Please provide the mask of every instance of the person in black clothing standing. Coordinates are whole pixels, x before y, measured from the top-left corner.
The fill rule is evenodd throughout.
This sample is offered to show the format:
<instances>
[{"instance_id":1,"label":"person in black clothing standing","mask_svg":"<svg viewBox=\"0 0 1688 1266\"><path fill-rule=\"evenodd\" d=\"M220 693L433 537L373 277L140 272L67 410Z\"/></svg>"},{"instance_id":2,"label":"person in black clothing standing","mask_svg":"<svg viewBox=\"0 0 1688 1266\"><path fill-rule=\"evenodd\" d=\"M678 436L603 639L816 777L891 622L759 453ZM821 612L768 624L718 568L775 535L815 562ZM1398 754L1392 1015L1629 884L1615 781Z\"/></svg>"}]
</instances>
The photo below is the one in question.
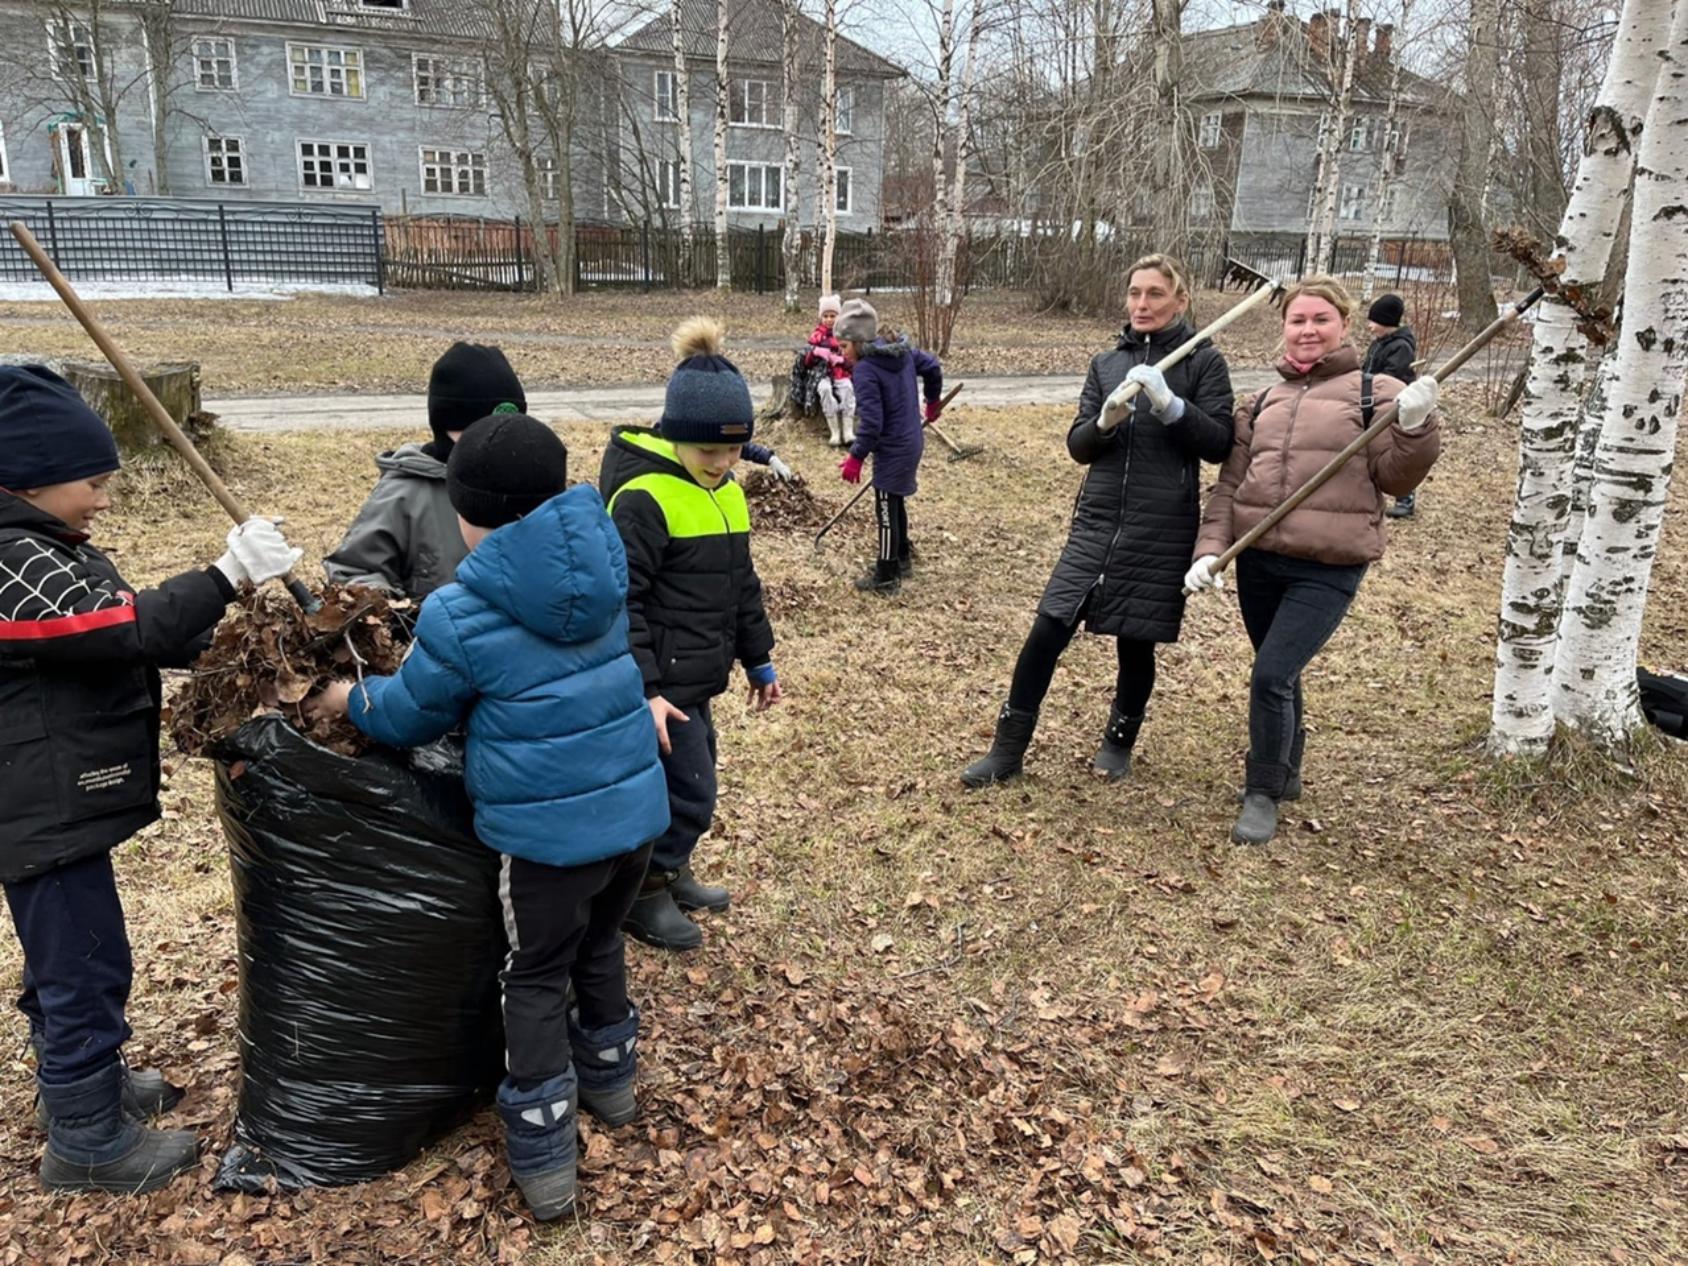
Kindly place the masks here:
<instances>
[{"instance_id":1,"label":"person in black clothing standing","mask_svg":"<svg viewBox=\"0 0 1688 1266\"><path fill-rule=\"evenodd\" d=\"M1392 376L1404 384L1411 384L1417 376L1413 366L1417 355L1416 340L1413 331L1402 323L1404 318L1404 302L1401 296L1391 293L1380 296L1368 310L1367 325L1374 339L1367 348L1362 368L1366 374ZM1395 499L1385 513L1391 518L1412 517L1416 504L1416 492Z\"/></svg>"},{"instance_id":2,"label":"person in black clothing standing","mask_svg":"<svg viewBox=\"0 0 1688 1266\"><path fill-rule=\"evenodd\" d=\"M1155 644L1178 639L1185 602L1182 583L1200 518L1200 463L1223 461L1231 450L1233 391L1223 355L1207 341L1164 374L1154 366L1195 334L1186 317L1191 293L1183 266L1167 255L1151 255L1134 262L1129 275L1128 320L1115 349L1093 358L1066 444L1073 459L1088 468L1064 550L1044 592L1032 629L1020 653L990 751L960 774L964 785L975 788L1017 777L1056 664L1082 620L1088 631L1117 638L1118 670L1114 698L1093 767L1111 781L1125 777L1155 679ZM1121 398L1133 382L1142 389L1130 405Z\"/></svg>"}]
</instances>

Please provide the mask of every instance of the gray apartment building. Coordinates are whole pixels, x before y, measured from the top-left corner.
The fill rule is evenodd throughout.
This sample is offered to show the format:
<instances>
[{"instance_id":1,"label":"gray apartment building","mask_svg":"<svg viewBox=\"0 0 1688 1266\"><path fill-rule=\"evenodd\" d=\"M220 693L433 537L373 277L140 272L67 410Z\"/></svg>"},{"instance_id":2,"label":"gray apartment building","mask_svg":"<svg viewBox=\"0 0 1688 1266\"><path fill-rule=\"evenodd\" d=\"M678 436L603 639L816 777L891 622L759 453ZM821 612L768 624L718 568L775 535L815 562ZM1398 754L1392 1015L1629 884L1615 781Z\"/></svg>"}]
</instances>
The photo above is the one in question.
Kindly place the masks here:
<instances>
[{"instance_id":1,"label":"gray apartment building","mask_svg":"<svg viewBox=\"0 0 1688 1266\"><path fill-rule=\"evenodd\" d=\"M487 36L476 4L427 0L105 0L91 13L70 2L0 2L0 190L79 197L111 194L377 204L387 212L507 217L528 211L519 166L488 99L483 58ZM678 130L670 27L665 16L582 55L583 87L571 155L576 219L613 222L678 219ZM777 223L785 215L778 8L769 0L733 0L729 20L731 124L728 135L730 222L743 227ZM850 41L840 41L840 224L848 230L878 226L885 84L903 72ZM714 214L715 4L690 0L684 14L694 140L694 219ZM820 28L805 23L804 175L798 209L804 223L815 220ZM546 195L559 195L554 155L538 157Z\"/></svg>"}]
</instances>

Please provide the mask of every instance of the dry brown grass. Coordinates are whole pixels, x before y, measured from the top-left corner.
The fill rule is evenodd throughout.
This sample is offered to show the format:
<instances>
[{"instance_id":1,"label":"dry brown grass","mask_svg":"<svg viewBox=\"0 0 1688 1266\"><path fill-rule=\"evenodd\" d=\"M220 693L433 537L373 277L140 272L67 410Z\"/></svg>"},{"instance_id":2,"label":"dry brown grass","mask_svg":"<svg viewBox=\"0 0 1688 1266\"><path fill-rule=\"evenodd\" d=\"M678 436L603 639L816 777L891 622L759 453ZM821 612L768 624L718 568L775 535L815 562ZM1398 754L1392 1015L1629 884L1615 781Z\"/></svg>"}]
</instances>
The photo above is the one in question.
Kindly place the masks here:
<instances>
[{"instance_id":1,"label":"dry brown grass","mask_svg":"<svg viewBox=\"0 0 1688 1266\"><path fill-rule=\"evenodd\" d=\"M773 1214L781 1237L767 1260L800 1260L799 1231L831 1259L913 1262L1072 1256L1092 1260L1522 1263L1670 1262L1688 1259L1682 965L1688 760L1677 745L1642 744L1631 776L1597 775L1585 756L1497 773L1480 754L1514 440L1509 429L1472 421L1455 396L1459 424L1420 504L1310 678L1309 792L1272 848L1242 851L1226 841L1246 737L1247 649L1230 595L1193 604L1182 643L1166 648L1136 776L1121 788L1096 783L1083 767L1105 716L1113 656L1101 639L1079 639L1057 672L1025 782L966 795L954 775L980 749L1062 534L1077 475L1062 453L1063 410L953 414L957 437L990 450L967 463L930 459L911 512L921 571L896 599L864 598L847 586L871 548L863 509L818 556L805 537L761 535L755 550L774 597L785 705L762 720L723 700L721 828L699 855L739 896L692 964L633 949L637 993L653 1023L641 1076L646 1122L594 1144L581 1223L532 1236L503 1191L480 1221L421 1224L415 1193L451 1180L421 1162L390 1183L265 1204L260 1217L189 1182L140 1204L31 1199L28 1171L38 1147L23 1064L6 1065L0 1232L27 1261L82 1244L84 1261L212 1261L237 1249L253 1261L486 1260L529 1244L534 1262L649 1260L680 1249L696 1223L640 1224L695 1194L735 1232ZM714 1154L680 1108L728 1070L790 1041L819 1061L856 1049L869 1025L809 1028L813 999L851 1000L924 1044L954 1030L978 1036L1023 1104L991 1106L987 1073L952 1081L930 1054L866 1072L855 1129L883 1125L896 1158L951 1164L953 1129L987 1125L936 1215L810 1200L808 1184L764 1200L731 1168L696 1187L684 1173L639 1170L640 1217L611 1202L619 1180L651 1156L643 1131L674 1130L697 1155ZM135 1050L192 1079L196 1121L226 1143L232 1092L233 916L204 768L189 765L165 794L173 818L119 852L138 960ZM328 547L371 478L370 435L237 439L229 468L252 505L283 513L308 553ZM137 581L214 552L221 530L207 502L177 476L130 487L100 534ZM1680 492L1661 555L1645 658L1680 666L1687 594ZM836 504L832 453L789 428L774 442ZM578 474L595 471L603 435L583 425L565 430ZM437 1150L448 1161L497 1142L486 1116ZM1070 1250L1049 1229L1064 1209L1083 1233ZM1106 1210L1126 1205L1146 1235L1123 1236ZM1076 1177L1085 1154L1109 1157L1094 1185ZM14 981L18 955L8 941L0 967ZM704 1257L745 1259L726 1239ZM754 1152L747 1123L728 1135Z\"/></svg>"},{"instance_id":2,"label":"dry brown grass","mask_svg":"<svg viewBox=\"0 0 1688 1266\"><path fill-rule=\"evenodd\" d=\"M729 329L729 352L754 383L785 371L812 328L815 295L805 293L800 314L786 316L778 296L652 293L592 293L561 304L547 297L445 292L395 292L382 298L306 294L287 301L108 301L91 305L127 352L142 361L182 360L185 348L201 363L206 391L211 395L345 391L420 392L432 361L456 338L501 343L529 387L660 382L673 366L667 338L678 317L692 311L719 314ZM983 292L969 296L957 325L949 368L952 374L1078 373L1095 352L1109 346L1120 322L1031 312L1022 294ZM76 357L95 355L80 327L55 303L0 303L0 328L7 351ZM1235 353L1270 339L1271 317L1258 311L1232 329L1224 344ZM906 330L913 324L907 295L871 295L884 320ZM1233 304L1238 295L1199 295L1197 311L1209 319Z\"/></svg>"}]
</instances>

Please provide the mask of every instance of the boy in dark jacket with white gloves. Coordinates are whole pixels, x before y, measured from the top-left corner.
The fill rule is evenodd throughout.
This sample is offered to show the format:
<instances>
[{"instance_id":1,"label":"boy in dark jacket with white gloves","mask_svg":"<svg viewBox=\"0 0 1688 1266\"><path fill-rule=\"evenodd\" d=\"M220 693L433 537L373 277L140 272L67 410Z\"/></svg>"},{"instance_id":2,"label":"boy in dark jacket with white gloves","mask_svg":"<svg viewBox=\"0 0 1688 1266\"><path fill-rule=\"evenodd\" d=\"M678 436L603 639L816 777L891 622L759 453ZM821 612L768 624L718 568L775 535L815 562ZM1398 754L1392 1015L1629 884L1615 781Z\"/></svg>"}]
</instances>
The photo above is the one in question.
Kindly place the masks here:
<instances>
[{"instance_id":1,"label":"boy in dark jacket with white gloves","mask_svg":"<svg viewBox=\"0 0 1688 1266\"><path fill-rule=\"evenodd\" d=\"M499 348L457 341L433 365L428 386L428 410L433 439L425 444L409 443L375 457L381 476L338 547L323 562L329 579L340 584L367 585L420 601L451 578L467 553L446 488L447 464L455 442L478 420L499 412L525 413L527 400L520 380Z\"/></svg>"},{"instance_id":2,"label":"boy in dark jacket with white gloves","mask_svg":"<svg viewBox=\"0 0 1688 1266\"><path fill-rule=\"evenodd\" d=\"M1391 293L1379 297L1369 308L1366 324L1373 338L1366 351L1362 367L1365 374L1392 376L1404 384L1411 384L1418 377L1414 365L1417 356L1416 339L1412 329L1404 324L1404 302L1401 296ZM1396 519L1413 516L1416 505L1416 492L1395 499L1385 514Z\"/></svg>"},{"instance_id":3,"label":"boy in dark jacket with white gloves","mask_svg":"<svg viewBox=\"0 0 1688 1266\"><path fill-rule=\"evenodd\" d=\"M197 1162L197 1141L190 1131L152 1131L140 1123L174 1106L183 1093L154 1070L128 1070L119 1052L131 1033L124 1014L134 968L109 852L159 817L160 666L184 666L197 656L241 583L283 576L300 557L269 520L253 519L229 532L228 551L211 568L183 573L150 590L134 591L87 537L96 517L110 506L108 486L120 463L110 431L67 382L40 366L0 367L0 842L0 879L25 958L19 1006L28 1019L48 1140L40 1178L50 1191L148 1192Z\"/></svg>"},{"instance_id":4,"label":"boy in dark jacket with white gloves","mask_svg":"<svg viewBox=\"0 0 1688 1266\"><path fill-rule=\"evenodd\" d=\"M604 456L599 485L627 549L630 636L663 753L672 823L653 849L649 876L626 924L628 932L648 944L679 951L701 945L703 933L684 911L727 909L729 892L697 882L689 863L699 839L710 828L716 801L716 739L709 702L727 689L735 658L745 667L752 702L759 712L779 701L780 689L770 657L774 642L750 552L748 505L730 472L755 426L749 387L723 354L721 331L714 321L695 317L679 326L672 341L681 362L669 381L663 415L657 429L617 427Z\"/></svg>"},{"instance_id":5,"label":"boy in dark jacket with white gloves","mask_svg":"<svg viewBox=\"0 0 1688 1266\"><path fill-rule=\"evenodd\" d=\"M412 651L397 674L324 690L316 707L348 716L368 736L393 746L419 746L467 723L466 780L480 839L503 855L499 888L510 947L501 981L508 1073L497 1094L512 1174L537 1219L553 1220L573 1207L576 1182L576 1102L610 1125L633 1118L637 1012L627 995L622 922L641 887L653 840L669 825L665 787L638 667L628 650L626 555L598 494L589 486L566 488L566 448L552 430L518 413L481 419L451 453L447 485L469 551L453 583L439 588L423 604Z\"/></svg>"}]
</instances>

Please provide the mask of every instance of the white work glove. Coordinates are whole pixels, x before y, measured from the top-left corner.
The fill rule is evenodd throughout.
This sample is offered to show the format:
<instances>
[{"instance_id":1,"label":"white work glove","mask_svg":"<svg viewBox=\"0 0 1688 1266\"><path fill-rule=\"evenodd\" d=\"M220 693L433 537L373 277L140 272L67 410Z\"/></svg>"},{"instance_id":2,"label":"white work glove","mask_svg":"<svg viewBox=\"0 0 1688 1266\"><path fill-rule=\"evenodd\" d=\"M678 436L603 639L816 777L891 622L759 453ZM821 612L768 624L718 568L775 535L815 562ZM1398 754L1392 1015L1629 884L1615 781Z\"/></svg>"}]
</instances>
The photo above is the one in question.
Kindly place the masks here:
<instances>
[{"instance_id":1,"label":"white work glove","mask_svg":"<svg viewBox=\"0 0 1688 1266\"><path fill-rule=\"evenodd\" d=\"M1438 385L1435 379L1430 377L1420 377L1403 389L1396 400L1397 413L1396 423L1403 432L1416 433L1424 429L1437 401Z\"/></svg>"},{"instance_id":2,"label":"white work glove","mask_svg":"<svg viewBox=\"0 0 1688 1266\"><path fill-rule=\"evenodd\" d=\"M1106 399L1097 422L1098 430L1105 434L1115 429L1131 409L1132 405L1126 394L1131 385L1129 380L1120 384Z\"/></svg>"},{"instance_id":3,"label":"white work glove","mask_svg":"<svg viewBox=\"0 0 1688 1266\"><path fill-rule=\"evenodd\" d=\"M290 572L301 558L303 551L290 546L277 526L278 520L254 517L230 530L227 537L228 550L214 565L235 587L246 581L259 585Z\"/></svg>"},{"instance_id":4,"label":"white work glove","mask_svg":"<svg viewBox=\"0 0 1688 1266\"><path fill-rule=\"evenodd\" d=\"M768 464L769 469L776 479L782 482L790 481L793 477L794 472L778 455L771 455Z\"/></svg>"},{"instance_id":5,"label":"white work glove","mask_svg":"<svg viewBox=\"0 0 1688 1266\"><path fill-rule=\"evenodd\" d=\"M1219 556L1209 554L1198 558L1185 575L1183 589L1186 594L1194 595L1208 589L1221 590L1224 586L1222 575L1215 569Z\"/></svg>"},{"instance_id":6,"label":"white work glove","mask_svg":"<svg viewBox=\"0 0 1688 1266\"><path fill-rule=\"evenodd\" d=\"M1184 401L1171 391L1161 371L1153 365L1144 364L1133 367L1126 376L1125 383L1140 383L1144 393L1148 395L1152 412L1165 423L1177 422L1184 414Z\"/></svg>"}]
</instances>

